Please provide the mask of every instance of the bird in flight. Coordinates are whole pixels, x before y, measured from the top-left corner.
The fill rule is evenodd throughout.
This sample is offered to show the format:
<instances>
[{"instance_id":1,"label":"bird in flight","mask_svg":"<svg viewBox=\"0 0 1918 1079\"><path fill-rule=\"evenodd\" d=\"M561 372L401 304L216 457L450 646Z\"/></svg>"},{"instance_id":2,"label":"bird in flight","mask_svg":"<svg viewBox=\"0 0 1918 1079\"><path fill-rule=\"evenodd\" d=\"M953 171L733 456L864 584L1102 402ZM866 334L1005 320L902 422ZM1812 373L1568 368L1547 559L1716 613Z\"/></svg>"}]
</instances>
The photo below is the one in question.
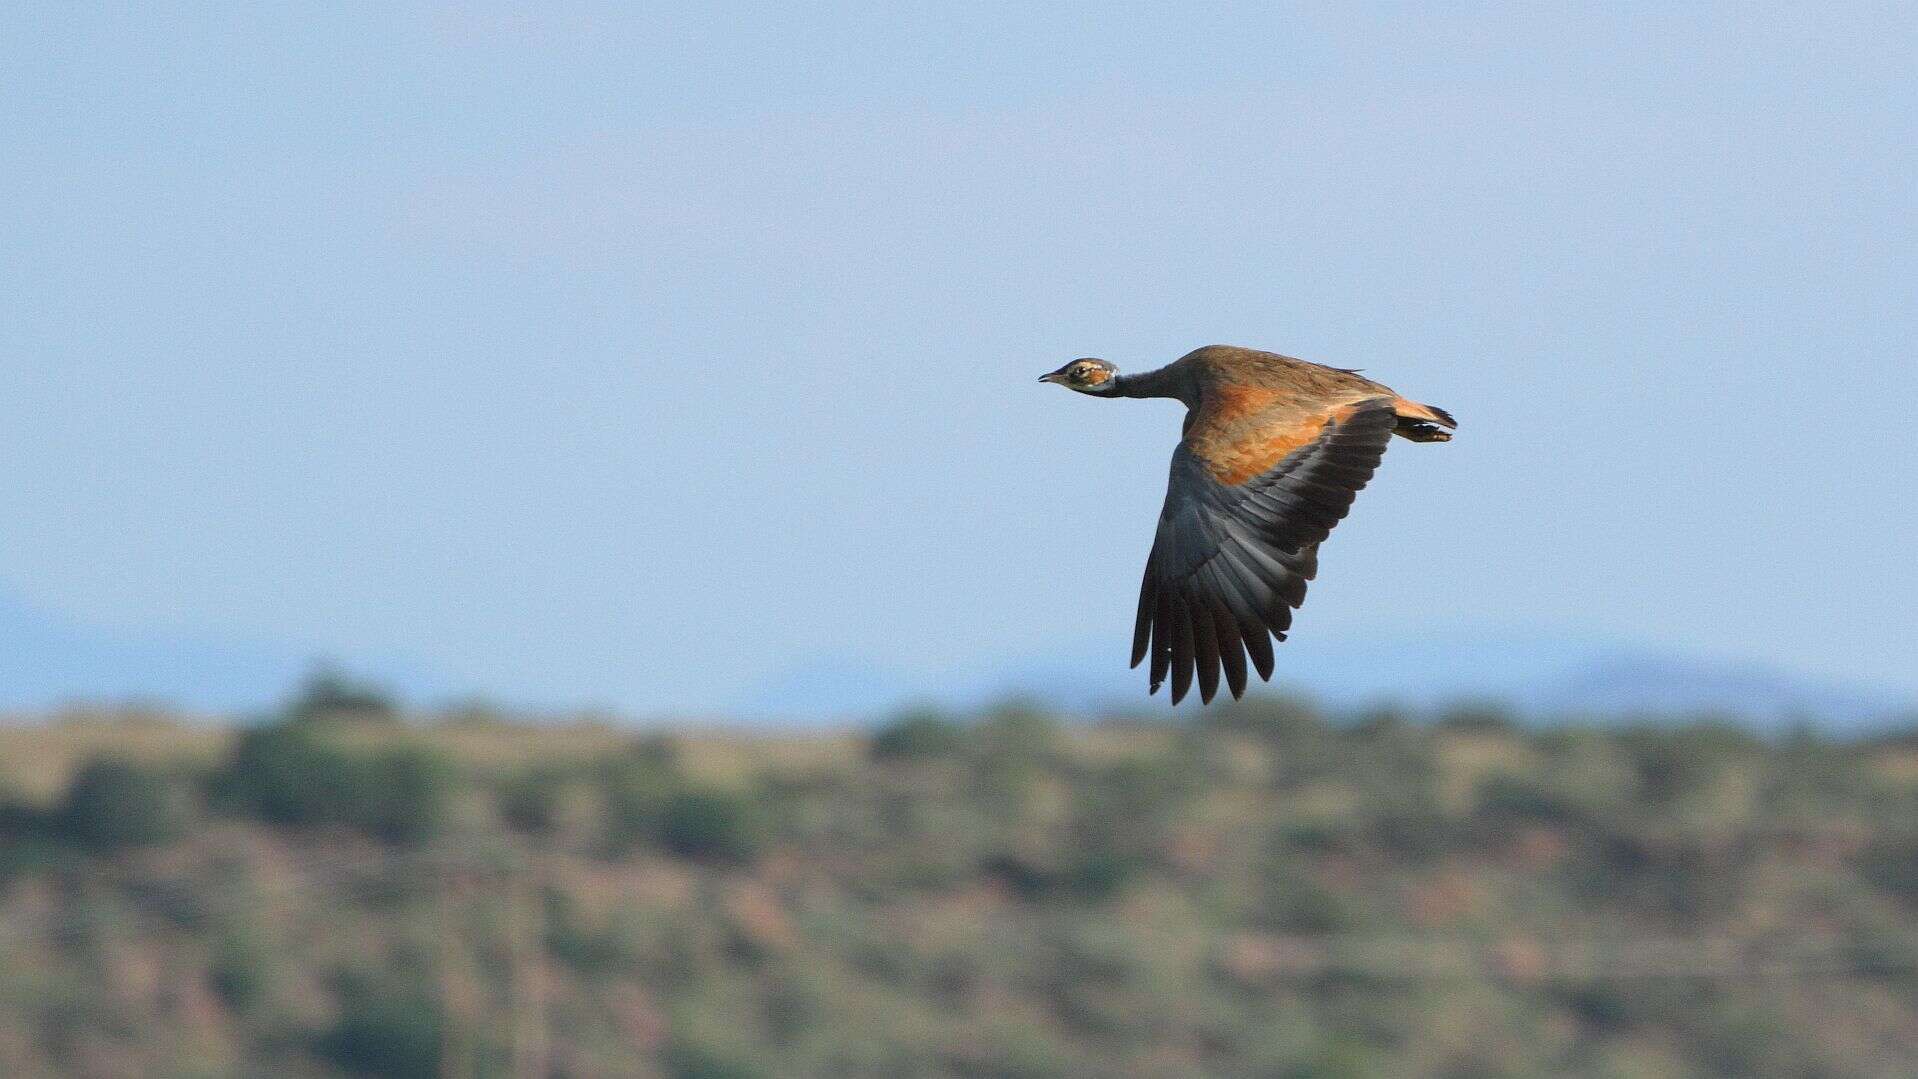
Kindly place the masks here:
<instances>
[{"instance_id":1,"label":"bird in flight","mask_svg":"<svg viewBox=\"0 0 1918 1079\"><path fill-rule=\"evenodd\" d=\"M1213 345L1201 348L1156 371L1126 376L1105 359L1079 358L1039 378L1091 396L1114 398L1173 398L1188 406L1181 441L1172 458L1167 494L1141 587L1130 663L1135 668L1150 655L1150 691L1155 693L1170 675L1173 704L1186 696L1196 677L1202 702L1212 701L1222 676L1235 700L1245 693L1248 655L1262 680L1270 680L1274 663L1272 640L1283 641L1317 571L1317 547L1348 512L1357 492L1371 479L1393 434L1421 443L1448 441L1457 422L1445 410L1412 401L1355 372L1241 347Z\"/></svg>"}]
</instances>

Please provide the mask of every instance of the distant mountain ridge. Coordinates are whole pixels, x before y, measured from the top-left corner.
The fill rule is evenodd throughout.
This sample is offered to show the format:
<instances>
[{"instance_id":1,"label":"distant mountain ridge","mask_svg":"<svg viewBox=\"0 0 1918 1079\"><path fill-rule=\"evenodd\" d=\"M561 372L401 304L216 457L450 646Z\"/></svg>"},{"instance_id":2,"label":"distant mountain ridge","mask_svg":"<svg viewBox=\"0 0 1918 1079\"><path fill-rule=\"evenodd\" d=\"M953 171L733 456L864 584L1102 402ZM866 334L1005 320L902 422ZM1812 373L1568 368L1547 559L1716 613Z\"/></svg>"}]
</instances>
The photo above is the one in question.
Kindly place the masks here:
<instances>
[{"instance_id":1,"label":"distant mountain ridge","mask_svg":"<svg viewBox=\"0 0 1918 1079\"><path fill-rule=\"evenodd\" d=\"M1452 631L1413 638L1301 638L1284 645L1272 691L1299 692L1341 712L1390 703L1425 713L1468 702L1491 702L1532 718L1715 714L1774 728L1802 721L1835 730L1868 729L1918 717L1918 695L1821 679L1763 664L1562 634ZM259 710L280 701L312 669L325 650L295 643L116 632L47 613L0 591L0 714L34 715L77 703L145 703L200 715L231 716ZM1146 698L1144 673L1124 669L1125 641L1090 641L1052 657L982 660L931 674L891 671L853 659L799 665L749 688L710 716L749 724L842 725L865 723L916 703L967 711L1018 697L1079 714L1165 709L1164 697ZM466 686L390 658L335 656L346 669L414 704L448 700Z\"/></svg>"},{"instance_id":2,"label":"distant mountain ridge","mask_svg":"<svg viewBox=\"0 0 1918 1079\"><path fill-rule=\"evenodd\" d=\"M1301 693L1336 711L1392 704L1426 713L1477 701L1506 706L1526 718L1720 715L1772 729L1802 722L1836 730L1870 729L1918 717L1918 700L1894 690L1840 683L1759 663L1567 635L1508 633L1440 633L1416 638L1297 640L1285 644L1273 685L1261 690ZM734 703L736 715L767 722L845 722L920 703L962 710L1017 697L1067 710L1092 713L1166 708L1162 698L1146 698L1144 673L1124 669L1122 643L1095 643L1072 651L1072 659L1021 660L1002 666L976 666L934 676L908 676L845 661L801 666L768 680Z\"/></svg>"},{"instance_id":3,"label":"distant mountain ridge","mask_svg":"<svg viewBox=\"0 0 1918 1079\"><path fill-rule=\"evenodd\" d=\"M0 593L0 712L39 713L82 702L139 702L197 714L230 715L260 709L280 699L314 667L323 650L284 643L113 632L42 611L6 593ZM342 656L346 667L410 700L445 695L439 681L400 664Z\"/></svg>"}]
</instances>

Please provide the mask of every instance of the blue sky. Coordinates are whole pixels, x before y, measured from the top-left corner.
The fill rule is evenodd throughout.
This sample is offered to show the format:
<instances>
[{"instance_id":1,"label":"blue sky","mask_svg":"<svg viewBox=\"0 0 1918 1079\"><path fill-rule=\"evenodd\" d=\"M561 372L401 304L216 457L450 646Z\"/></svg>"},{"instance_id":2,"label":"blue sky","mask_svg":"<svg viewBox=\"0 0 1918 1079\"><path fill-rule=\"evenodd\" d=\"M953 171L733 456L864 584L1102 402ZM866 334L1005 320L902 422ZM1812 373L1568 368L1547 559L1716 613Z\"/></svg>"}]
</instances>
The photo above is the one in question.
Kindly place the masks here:
<instances>
[{"instance_id":1,"label":"blue sky","mask_svg":"<svg viewBox=\"0 0 1918 1079\"><path fill-rule=\"evenodd\" d=\"M455 683L517 699L664 713L718 709L753 684L825 658L928 673L1040 654L1118 665L1177 427L1176 405L1076 399L1032 377L1080 354L1145 368L1221 340L1357 367L1461 417L1458 442L1397 448L1334 541L1298 631L1341 638L1525 626L1731 655L1918 692L1918 476L1911 439L1918 266L1918 19L1909 6L1551 5L1411 7L854 5L795 14L651 3L532 14L470 5L309 13L237 5L165 13L12 4L0 23L0 356L6 377L0 440L0 590L101 627L291 641L341 655L403 655Z\"/></svg>"}]
</instances>

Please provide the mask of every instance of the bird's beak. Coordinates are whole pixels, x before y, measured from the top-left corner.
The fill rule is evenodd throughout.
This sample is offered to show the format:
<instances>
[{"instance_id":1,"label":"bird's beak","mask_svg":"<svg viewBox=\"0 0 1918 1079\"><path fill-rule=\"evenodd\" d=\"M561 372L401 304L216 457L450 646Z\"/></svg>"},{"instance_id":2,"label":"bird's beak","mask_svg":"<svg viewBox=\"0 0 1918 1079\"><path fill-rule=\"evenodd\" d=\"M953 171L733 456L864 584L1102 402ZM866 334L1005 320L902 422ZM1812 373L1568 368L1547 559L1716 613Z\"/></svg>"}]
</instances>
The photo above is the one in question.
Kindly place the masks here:
<instances>
[{"instance_id":1,"label":"bird's beak","mask_svg":"<svg viewBox=\"0 0 1918 1079\"><path fill-rule=\"evenodd\" d=\"M1054 371L1039 377L1037 382L1044 383L1059 383L1063 377L1061 371Z\"/></svg>"}]
</instances>

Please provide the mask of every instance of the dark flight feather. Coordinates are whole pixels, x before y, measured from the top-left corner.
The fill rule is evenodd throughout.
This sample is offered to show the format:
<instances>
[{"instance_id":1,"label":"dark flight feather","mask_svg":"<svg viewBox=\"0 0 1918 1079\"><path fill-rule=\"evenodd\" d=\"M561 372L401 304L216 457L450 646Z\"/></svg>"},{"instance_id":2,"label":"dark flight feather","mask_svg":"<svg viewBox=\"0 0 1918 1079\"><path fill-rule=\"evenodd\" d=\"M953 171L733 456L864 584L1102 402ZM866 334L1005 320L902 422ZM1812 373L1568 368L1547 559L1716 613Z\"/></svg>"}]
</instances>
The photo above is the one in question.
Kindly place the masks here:
<instances>
[{"instance_id":1,"label":"dark flight feather","mask_svg":"<svg viewBox=\"0 0 1918 1079\"><path fill-rule=\"evenodd\" d=\"M1142 583L1133 644L1133 667L1150 657L1150 687L1155 692L1169 677L1173 703L1179 703L1196 681L1203 702L1214 698L1222 678L1235 699L1245 692L1247 656L1262 679L1270 679L1275 664L1271 640L1283 640L1317 570L1317 547L1349 512L1356 493L1370 481L1397 422L1390 397L1362 401L1340 415L1330 417L1317 435L1262 473L1234 486L1220 481L1184 442L1174 454L1164 510Z\"/></svg>"}]
</instances>

